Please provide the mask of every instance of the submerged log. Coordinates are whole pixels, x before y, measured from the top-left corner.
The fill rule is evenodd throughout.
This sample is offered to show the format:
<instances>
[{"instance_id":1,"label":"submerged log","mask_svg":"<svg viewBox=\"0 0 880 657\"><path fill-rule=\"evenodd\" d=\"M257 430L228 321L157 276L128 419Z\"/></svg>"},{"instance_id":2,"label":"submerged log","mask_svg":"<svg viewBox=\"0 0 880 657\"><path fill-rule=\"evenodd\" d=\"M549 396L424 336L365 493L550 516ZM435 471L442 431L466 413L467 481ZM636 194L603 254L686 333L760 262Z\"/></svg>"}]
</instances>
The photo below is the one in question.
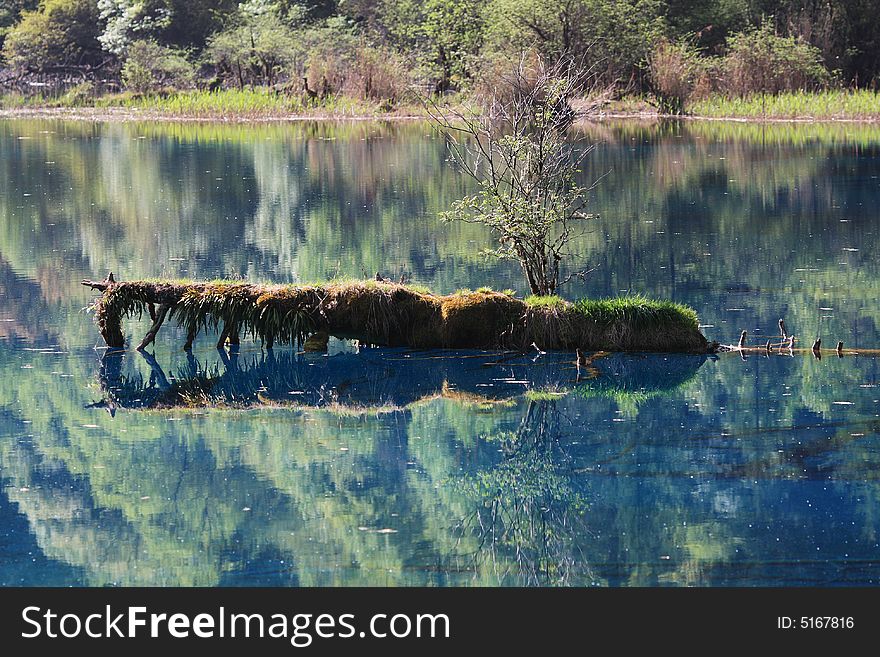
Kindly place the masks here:
<instances>
[{"instance_id":1,"label":"submerged log","mask_svg":"<svg viewBox=\"0 0 880 657\"><path fill-rule=\"evenodd\" d=\"M533 342L545 350L638 351L706 353L710 346L699 330L695 312L680 306L637 298L606 304L599 302L570 303L553 297L533 304L509 295L486 290L441 296L389 282L368 281L309 286L252 284L240 282L185 283L158 281L117 282L111 278L82 283L103 293L96 305L96 320L106 344L112 347L123 347L122 319L143 314L151 303L161 310L142 344L150 343L166 318L187 329L186 349L201 330L221 332L221 343L237 343L240 333L261 340L264 345L303 343L307 337L316 333L377 345L422 348L500 348L526 350Z\"/></svg>"}]
</instances>

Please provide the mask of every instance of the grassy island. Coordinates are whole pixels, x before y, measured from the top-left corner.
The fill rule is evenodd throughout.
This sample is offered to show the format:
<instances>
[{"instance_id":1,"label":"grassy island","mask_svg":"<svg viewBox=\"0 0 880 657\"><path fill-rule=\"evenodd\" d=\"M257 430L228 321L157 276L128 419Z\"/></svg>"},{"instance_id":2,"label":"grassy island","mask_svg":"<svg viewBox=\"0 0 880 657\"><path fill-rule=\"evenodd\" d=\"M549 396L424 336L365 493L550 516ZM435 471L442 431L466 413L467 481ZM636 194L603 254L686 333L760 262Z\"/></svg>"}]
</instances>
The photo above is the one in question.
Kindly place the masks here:
<instances>
[{"instance_id":1,"label":"grassy island","mask_svg":"<svg viewBox=\"0 0 880 657\"><path fill-rule=\"evenodd\" d=\"M643 351L705 353L709 345L699 330L696 313L688 307L668 301L658 301L639 296L570 302L557 297L530 297L522 299L486 288L440 296L420 287L377 281L342 281L311 285L264 285L235 281L198 282L170 280L114 281L112 275L103 281L82 281L102 293L95 306L97 324L108 347L124 348L123 318L149 313L154 322L138 348L149 346L167 318L187 330L187 350L200 332L219 333L218 345L238 344L243 335L261 341L267 349L276 344L307 345L331 336L377 345L423 348L485 348L604 351Z\"/></svg>"}]
</instances>

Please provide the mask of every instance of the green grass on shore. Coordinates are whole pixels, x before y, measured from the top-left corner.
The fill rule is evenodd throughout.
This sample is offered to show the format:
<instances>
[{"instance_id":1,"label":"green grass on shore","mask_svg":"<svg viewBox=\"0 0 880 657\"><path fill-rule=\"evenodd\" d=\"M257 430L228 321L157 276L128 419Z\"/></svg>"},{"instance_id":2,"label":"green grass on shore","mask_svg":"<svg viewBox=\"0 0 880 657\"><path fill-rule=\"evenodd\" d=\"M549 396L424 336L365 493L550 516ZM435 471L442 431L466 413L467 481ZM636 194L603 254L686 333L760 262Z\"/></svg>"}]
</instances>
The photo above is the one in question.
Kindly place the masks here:
<instances>
[{"instance_id":1,"label":"green grass on shore","mask_svg":"<svg viewBox=\"0 0 880 657\"><path fill-rule=\"evenodd\" d=\"M857 120L880 120L880 92L865 90L828 90L819 92L788 92L777 95L755 95L743 98L731 98L720 96L712 96L704 100L689 103L687 107L688 114L699 117L717 118L774 119Z\"/></svg>"},{"instance_id":2,"label":"green grass on shore","mask_svg":"<svg viewBox=\"0 0 880 657\"><path fill-rule=\"evenodd\" d=\"M13 93L0 94L0 109L11 110L71 109L96 110L128 110L134 115L185 119L248 120L299 117L325 118L411 116L420 116L425 113L421 107L413 105L399 106L390 112L382 103L341 96L328 97L317 103L296 94L276 93L266 88L226 89L213 92L196 90L176 91L160 94L137 94L126 92L94 96L92 87L86 84L73 87L60 96L24 95ZM687 115L696 118L764 120L835 120L880 121L880 92L865 90L827 90L819 92L788 92L777 95L755 95L743 98L734 98L716 95L686 104ZM650 99L642 96L626 96L602 108L606 114L625 116L648 116L657 112Z\"/></svg>"},{"instance_id":3,"label":"green grass on shore","mask_svg":"<svg viewBox=\"0 0 880 657\"><path fill-rule=\"evenodd\" d=\"M325 116L342 117L381 116L389 113L380 103L341 96L329 96L318 103L309 101L298 94L277 93L265 88L226 89L215 91L190 90L156 94L113 93L96 97L75 88L56 98L37 95L3 94L0 98L0 109L68 108L123 109L151 115L165 115L171 117L209 119L243 119L247 120L296 116Z\"/></svg>"}]
</instances>

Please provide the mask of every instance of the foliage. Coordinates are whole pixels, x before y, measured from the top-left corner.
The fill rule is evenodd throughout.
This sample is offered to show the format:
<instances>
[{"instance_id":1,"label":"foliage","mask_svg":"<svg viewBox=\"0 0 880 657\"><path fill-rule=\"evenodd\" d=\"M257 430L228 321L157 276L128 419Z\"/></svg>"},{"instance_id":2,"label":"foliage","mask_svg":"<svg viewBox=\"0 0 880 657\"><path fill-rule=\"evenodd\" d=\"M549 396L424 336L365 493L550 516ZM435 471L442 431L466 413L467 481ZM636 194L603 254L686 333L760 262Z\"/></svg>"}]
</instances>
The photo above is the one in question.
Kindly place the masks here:
<instances>
[{"instance_id":1,"label":"foliage","mask_svg":"<svg viewBox=\"0 0 880 657\"><path fill-rule=\"evenodd\" d=\"M97 37L101 32L96 0L44 0L38 10L21 12L21 21L7 33L3 46L3 55L8 64L15 69L31 71L42 71L56 67L94 64L103 59Z\"/></svg>"},{"instance_id":2,"label":"foliage","mask_svg":"<svg viewBox=\"0 0 880 657\"><path fill-rule=\"evenodd\" d=\"M23 11L32 11L36 10L39 4L39 0L0 0L0 52L2 52L3 41L8 30L19 22Z\"/></svg>"},{"instance_id":3,"label":"foliage","mask_svg":"<svg viewBox=\"0 0 880 657\"><path fill-rule=\"evenodd\" d=\"M167 47L160 45L154 41L134 41L128 48L126 58L122 70L122 79L126 88L139 93L154 91L170 87L181 89L191 87L194 81L194 71L192 66L182 54Z\"/></svg>"},{"instance_id":4,"label":"foliage","mask_svg":"<svg viewBox=\"0 0 880 657\"><path fill-rule=\"evenodd\" d=\"M539 57L533 61L523 58L514 76L504 83L505 88L482 109L452 112L451 118L435 107L432 111L434 121L446 135L455 164L478 183L478 191L454 203L451 210L443 214L445 221L457 220L484 225L491 230L497 241L497 247L486 251L487 255L519 262L533 295L553 295L560 284L560 263L566 255L569 242L577 235L576 224L585 218L586 189L575 181L575 176L589 149L578 151L565 138L576 116L569 100L583 88L585 74L570 64L549 64Z\"/></svg>"},{"instance_id":5,"label":"foliage","mask_svg":"<svg viewBox=\"0 0 880 657\"><path fill-rule=\"evenodd\" d=\"M35 75L44 83L47 73L58 74L58 85L70 82L61 76L75 70L85 79L118 82L129 46L137 41L152 41L164 47L186 51L191 60L201 59L212 89L224 81L239 87L284 84L282 91L303 93L314 106L340 94L373 101L386 108L397 105L407 89L415 83L424 93L483 92L505 74L521 52L533 50L550 61L564 55L577 60L597 74L605 86L615 85L620 92L652 93L666 112L681 113L689 101L715 93L738 95L824 88L837 79L860 88L875 86L880 72L880 49L874 0L489 0L376 0L42 0L0 0L0 49L16 80ZM306 91L301 78L306 77L313 94Z\"/></svg>"},{"instance_id":6,"label":"foliage","mask_svg":"<svg viewBox=\"0 0 880 657\"><path fill-rule=\"evenodd\" d=\"M59 100L59 104L66 106L86 106L93 102L95 98L99 95L99 91L97 87L93 82L86 81L70 87Z\"/></svg>"},{"instance_id":7,"label":"foliage","mask_svg":"<svg viewBox=\"0 0 880 657\"><path fill-rule=\"evenodd\" d=\"M493 0L485 10L487 53L497 52L512 55L533 47L544 57L555 58L566 55L584 58L584 64L602 73L604 82L626 81L642 67L650 51L651 44L663 33L662 13L663 4L658 0L505 0Z\"/></svg>"},{"instance_id":8,"label":"foliage","mask_svg":"<svg viewBox=\"0 0 880 657\"><path fill-rule=\"evenodd\" d=\"M176 47L191 47L199 50L203 49L209 36L218 31L239 6L237 0L97 0L102 18L106 24L99 38L105 51L122 56L133 41L154 39L164 45ZM250 0L247 4L253 4L255 0Z\"/></svg>"},{"instance_id":9,"label":"foliage","mask_svg":"<svg viewBox=\"0 0 880 657\"><path fill-rule=\"evenodd\" d=\"M830 84L831 77L824 65L819 49L795 37L778 36L770 22L764 22L760 27L731 36L729 40L729 52L725 57L722 65L723 85L725 90L735 95L744 96L754 93L767 93L776 94L784 91L801 90L814 90Z\"/></svg>"},{"instance_id":10,"label":"foliage","mask_svg":"<svg viewBox=\"0 0 880 657\"><path fill-rule=\"evenodd\" d=\"M331 20L320 27L308 31L301 36L305 49L308 53L306 77L311 88L322 97L341 95L364 100L385 101L388 110L405 95L411 80L406 64L396 52L386 46L373 44L357 32L352 25L342 20Z\"/></svg>"},{"instance_id":11,"label":"foliage","mask_svg":"<svg viewBox=\"0 0 880 657\"><path fill-rule=\"evenodd\" d=\"M284 72L291 70L302 56L292 29L267 5L251 2L242 6L228 28L212 36L207 45L207 56L218 68L220 72L231 76L241 89L247 84L262 84L273 85Z\"/></svg>"},{"instance_id":12,"label":"foliage","mask_svg":"<svg viewBox=\"0 0 880 657\"><path fill-rule=\"evenodd\" d=\"M106 21L106 27L98 38L105 51L118 55L125 54L133 40L138 39L142 40L156 35L161 29L170 26L173 17L170 6L162 0L97 0L101 18Z\"/></svg>"},{"instance_id":13,"label":"foliage","mask_svg":"<svg viewBox=\"0 0 880 657\"><path fill-rule=\"evenodd\" d=\"M387 30L394 45L408 53L413 53L420 75L433 82L433 89L437 92L444 92L452 88L462 88L470 76L470 64L479 52L482 42L483 26L482 3L472 0L428 0L424 1L408 0L382 0L381 9L383 27Z\"/></svg>"}]
</instances>

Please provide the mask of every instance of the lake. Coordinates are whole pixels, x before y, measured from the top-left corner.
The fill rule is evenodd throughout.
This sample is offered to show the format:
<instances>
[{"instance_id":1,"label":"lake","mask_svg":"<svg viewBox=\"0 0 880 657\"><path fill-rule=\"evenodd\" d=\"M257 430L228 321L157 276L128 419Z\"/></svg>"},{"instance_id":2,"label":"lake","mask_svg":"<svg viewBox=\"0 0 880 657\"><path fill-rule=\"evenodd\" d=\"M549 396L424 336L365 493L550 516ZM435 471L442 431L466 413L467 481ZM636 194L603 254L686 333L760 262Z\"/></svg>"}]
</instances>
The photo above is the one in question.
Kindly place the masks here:
<instances>
[{"instance_id":1,"label":"lake","mask_svg":"<svg viewBox=\"0 0 880 657\"><path fill-rule=\"evenodd\" d=\"M243 343L239 353L218 352L204 335L187 356L180 328L162 330L153 354L105 354L88 306L94 295L79 282L114 272L119 280L162 276L300 282L346 277L400 276L443 293L486 285L526 292L516 265L482 257L492 238L478 226L441 223L437 214L473 188L450 164L443 139L421 123L159 124L5 120L0 132L0 585L105 586L425 586L824 586L877 584L880 574L880 377L876 356L619 354L599 356L579 375L570 354L419 351L356 347L334 339L326 356ZM707 338L733 344L745 328L756 345L775 335L780 317L805 346L819 334L825 346L880 348L880 126L845 124L750 125L702 122L649 124L626 122L582 127L573 138L596 149L585 159L583 182L598 181L588 208L596 214L572 248L571 266L595 271L560 290L568 298L640 293L695 307ZM146 331L143 321L128 321L129 339Z\"/></svg>"}]
</instances>

